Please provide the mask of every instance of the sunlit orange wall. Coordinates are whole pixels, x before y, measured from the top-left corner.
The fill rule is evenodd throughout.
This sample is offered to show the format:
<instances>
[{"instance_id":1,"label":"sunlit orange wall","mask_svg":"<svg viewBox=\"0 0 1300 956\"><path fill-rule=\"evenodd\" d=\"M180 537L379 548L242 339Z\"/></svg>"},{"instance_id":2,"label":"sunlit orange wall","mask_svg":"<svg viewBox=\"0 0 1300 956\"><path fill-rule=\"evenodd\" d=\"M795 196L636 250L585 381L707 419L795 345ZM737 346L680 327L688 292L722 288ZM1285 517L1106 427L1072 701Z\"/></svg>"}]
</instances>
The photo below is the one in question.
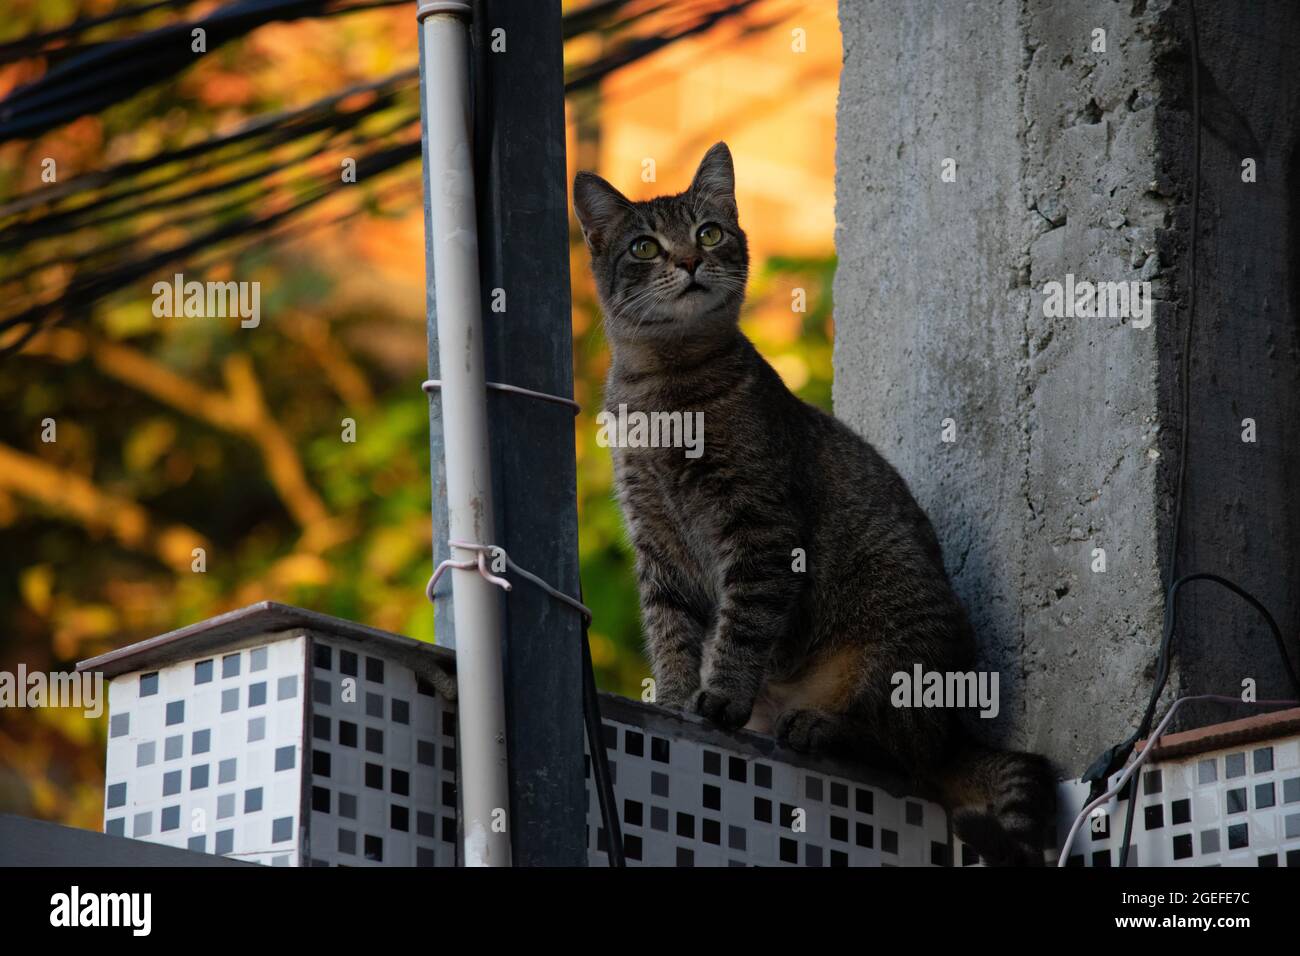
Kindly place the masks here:
<instances>
[{"instance_id":1,"label":"sunlit orange wall","mask_svg":"<svg viewBox=\"0 0 1300 956\"><path fill-rule=\"evenodd\" d=\"M841 56L835 0L819 0L800 6L781 0L770 0L698 37L677 41L661 51L615 72L601 84L598 95L595 169L631 197L638 199L685 188L702 153L719 138L727 141L735 157L739 206L755 264L771 255L820 256L833 252L835 112ZM372 266L371 278L353 283L343 294L354 293L358 299L400 304L423 301L423 217L417 207L401 221L354 222L340 259L362 255ZM588 152L579 148L572 100L567 111L569 182ZM583 63L596 53L591 39L578 39L566 46L566 61ZM656 182L642 182L642 163L647 158L655 160Z\"/></svg>"},{"instance_id":2,"label":"sunlit orange wall","mask_svg":"<svg viewBox=\"0 0 1300 956\"><path fill-rule=\"evenodd\" d=\"M794 7L784 2L762 3L739 20L723 24L698 39L688 38L611 76L601 88L598 171L631 197L638 199L685 188L702 153L719 138L727 140L736 162L738 202L756 262L775 252L784 255L825 255L833 249L835 109L842 49L834 0L818 0L787 16ZM579 159L571 103L568 152L571 175ZM643 159L655 160L657 182L642 182ZM768 28L745 33L760 24Z\"/></svg>"}]
</instances>

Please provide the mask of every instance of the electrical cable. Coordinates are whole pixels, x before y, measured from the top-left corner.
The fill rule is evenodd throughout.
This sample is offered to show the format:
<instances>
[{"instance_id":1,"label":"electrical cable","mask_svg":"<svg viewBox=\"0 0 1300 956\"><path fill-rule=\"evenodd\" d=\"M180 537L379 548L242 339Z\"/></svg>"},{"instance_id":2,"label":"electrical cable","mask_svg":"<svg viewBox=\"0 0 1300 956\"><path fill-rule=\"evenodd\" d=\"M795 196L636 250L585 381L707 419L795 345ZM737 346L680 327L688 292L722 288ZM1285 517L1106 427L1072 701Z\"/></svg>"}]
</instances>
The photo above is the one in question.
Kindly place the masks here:
<instances>
[{"instance_id":1,"label":"electrical cable","mask_svg":"<svg viewBox=\"0 0 1300 956\"><path fill-rule=\"evenodd\" d=\"M1127 767L1122 775L1110 789L1086 803L1076 817L1063 843L1057 862L1058 867L1066 867L1070 848L1079 830L1089 815L1104 803L1121 792L1156 748L1159 740L1176 712L1183 703L1209 701L1235 704L1243 702L1236 697L1217 695L1198 695L1178 698L1173 703L1155 731L1147 741L1138 757ZM1294 700L1267 700L1250 702L1260 706L1294 706L1300 704L1300 699ZM1136 786L1134 786L1129 799L1130 809L1136 804Z\"/></svg>"},{"instance_id":2,"label":"electrical cable","mask_svg":"<svg viewBox=\"0 0 1300 956\"><path fill-rule=\"evenodd\" d=\"M1261 613L1270 628L1285 670L1298 699L1300 696L1300 679L1290 660L1282 633L1274 618L1264 605L1248 592L1233 582L1218 575L1202 572L1187 575L1176 581L1170 589L1166 602L1167 622L1162 639L1158 661L1158 669L1142 722L1132 736L1117 749L1126 754L1149 730L1157 704L1167 682L1172 654L1177 615L1177 595L1183 586L1196 580L1207 580L1221 585L1240 597ZM1119 865L1126 867L1136 803L1136 791L1129 794ZM1251 703L1238 698L1224 698L1243 703ZM1189 700L1200 698L1182 698Z\"/></svg>"}]
</instances>

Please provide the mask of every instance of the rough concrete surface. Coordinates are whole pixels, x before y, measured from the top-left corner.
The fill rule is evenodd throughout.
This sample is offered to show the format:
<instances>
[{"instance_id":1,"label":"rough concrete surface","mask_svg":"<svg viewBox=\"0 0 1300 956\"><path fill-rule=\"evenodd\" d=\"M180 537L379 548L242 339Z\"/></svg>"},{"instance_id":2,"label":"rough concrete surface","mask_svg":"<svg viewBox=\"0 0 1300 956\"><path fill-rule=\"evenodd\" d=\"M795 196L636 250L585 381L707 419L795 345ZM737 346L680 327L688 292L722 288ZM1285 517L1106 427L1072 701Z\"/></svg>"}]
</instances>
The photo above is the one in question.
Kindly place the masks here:
<instances>
[{"instance_id":1,"label":"rough concrete surface","mask_svg":"<svg viewBox=\"0 0 1300 956\"><path fill-rule=\"evenodd\" d=\"M1187 217L1191 162L1185 4L1161 0L1094 0L1065 4L1041 0L840 0L844 58L838 117L835 402L838 413L895 463L937 525L950 572L980 634L983 666L1002 671L1002 714L987 736L1043 752L1071 777L1134 728L1147 701L1162 622L1177 431L1177 361L1184 324ZM1203 196L1197 339L1193 346L1192 444L1179 573L1204 569L1239 576L1297 631L1294 601L1281 584L1297 576L1296 389L1295 193L1279 176L1296 158L1296 68L1280 41L1269 56L1253 54L1245 37L1268 38L1282 19L1295 37L1296 10L1268 3L1233 13L1210 11L1201 23L1202 56L1238 107L1230 115L1259 141L1274 175L1271 187L1239 197L1239 127L1218 159L1207 141L1205 161L1221 164ZM1279 692L1275 652L1250 617L1203 584L1183 608L1189 626L1170 690L1231 692L1248 673ZM1129 318L1045 317L1044 285L1070 275L1091 282L1151 281L1154 323L1142 330ZM1269 425L1259 444L1241 445L1239 423L1253 408ZM956 182L941 179L944 158L956 159ZM1106 52L1092 50L1095 29L1105 29ZM956 441L942 441L944 419L954 420ZM1105 549L1105 572L1094 571L1095 549Z\"/></svg>"}]
</instances>

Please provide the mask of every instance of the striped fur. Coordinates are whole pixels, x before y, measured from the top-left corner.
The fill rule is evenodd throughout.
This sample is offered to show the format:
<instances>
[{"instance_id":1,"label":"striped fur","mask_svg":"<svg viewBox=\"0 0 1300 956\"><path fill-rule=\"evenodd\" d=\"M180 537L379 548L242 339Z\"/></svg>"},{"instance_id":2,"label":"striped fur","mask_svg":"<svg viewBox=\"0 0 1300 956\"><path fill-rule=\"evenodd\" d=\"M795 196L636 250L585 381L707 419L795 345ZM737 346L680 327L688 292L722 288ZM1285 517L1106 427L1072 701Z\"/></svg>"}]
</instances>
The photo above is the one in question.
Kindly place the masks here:
<instances>
[{"instance_id":1,"label":"striped fur","mask_svg":"<svg viewBox=\"0 0 1300 956\"><path fill-rule=\"evenodd\" d=\"M709 150L687 192L634 204L598 176L581 172L574 184L575 207L588 244L612 350L605 408L704 414L704 454L690 459L681 448L613 447L617 493L636 554L643 627L660 703L693 710L722 725L769 732L798 750L841 750L899 769L938 788L953 809L957 831L990 863L1041 863L1040 837L1052 813L1050 767L1038 756L993 751L970 743L953 709L892 707L890 676L920 663L925 671L965 671L973 668L975 643L967 617L948 581L935 531L897 472L873 448L838 420L798 400L737 328L749 265L746 240L737 218L731 157L724 143ZM640 237L651 238L661 253L641 260L630 251ZM698 236L707 222L720 226L723 240L706 249Z\"/></svg>"}]
</instances>

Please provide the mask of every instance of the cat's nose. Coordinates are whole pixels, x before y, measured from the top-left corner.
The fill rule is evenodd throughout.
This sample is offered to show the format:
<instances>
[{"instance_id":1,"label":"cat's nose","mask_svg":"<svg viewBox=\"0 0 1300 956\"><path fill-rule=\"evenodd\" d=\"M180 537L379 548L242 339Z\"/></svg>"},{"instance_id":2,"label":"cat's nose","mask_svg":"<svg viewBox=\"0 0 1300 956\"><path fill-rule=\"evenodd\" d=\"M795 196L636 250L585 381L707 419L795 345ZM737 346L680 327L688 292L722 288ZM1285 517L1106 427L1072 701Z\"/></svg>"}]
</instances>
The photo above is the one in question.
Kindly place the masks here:
<instances>
[{"instance_id":1,"label":"cat's nose","mask_svg":"<svg viewBox=\"0 0 1300 956\"><path fill-rule=\"evenodd\" d=\"M677 265L686 271L693 277L701 261L701 257L687 257L678 261Z\"/></svg>"}]
</instances>

